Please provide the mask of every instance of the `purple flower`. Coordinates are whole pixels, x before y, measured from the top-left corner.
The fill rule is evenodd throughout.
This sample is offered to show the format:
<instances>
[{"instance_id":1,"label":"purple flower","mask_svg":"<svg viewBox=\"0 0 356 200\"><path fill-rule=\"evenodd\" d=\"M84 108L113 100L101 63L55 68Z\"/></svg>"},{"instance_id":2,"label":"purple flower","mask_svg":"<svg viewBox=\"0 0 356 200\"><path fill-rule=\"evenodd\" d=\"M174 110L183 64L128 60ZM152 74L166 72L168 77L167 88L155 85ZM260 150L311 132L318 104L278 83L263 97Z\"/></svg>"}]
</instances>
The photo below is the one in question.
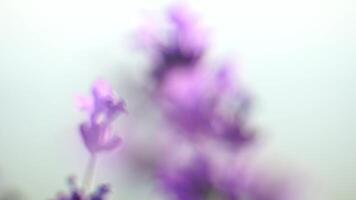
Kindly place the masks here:
<instances>
[{"instance_id":1,"label":"purple flower","mask_svg":"<svg viewBox=\"0 0 356 200\"><path fill-rule=\"evenodd\" d=\"M159 176L161 185L166 193L174 199L179 200L208 200L212 199L225 200L239 200L240 198L238 182L236 180L240 177L220 177L216 176L214 167L206 157L198 155L190 160L189 163L182 166L176 167L175 166L161 169Z\"/></svg>"},{"instance_id":2,"label":"purple flower","mask_svg":"<svg viewBox=\"0 0 356 200\"><path fill-rule=\"evenodd\" d=\"M163 169L160 173L160 179L164 190L169 193L173 195L177 200L202 200L207 199L210 194L214 189L213 183L211 179L211 171L210 167L204 158L199 158L194 160L189 166L175 169Z\"/></svg>"},{"instance_id":3,"label":"purple flower","mask_svg":"<svg viewBox=\"0 0 356 200\"><path fill-rule=\"evenodd\" d=\"M182 166L172 166L164 167L160 169L158 177L160 185L166 195L174 200L284 200L289 199L288 197L286 183L278 182L268 179L265 177L255 177L247 170L242 167L225 166L224 168L218 168L208 157L201 155L197 155L187 163Z\"/></svg>"},{"instance_id":4,"label":"purple flower","mask_svg":"<svg viewBox=\"0 0 356 200\"><path fill-rule=\"evenodd\" d=\"M90 187L93 180L93 176L95 169L96 157L96 153L106 150L112 150L119 146L121 139L117 136L112 135L112 123L120 113L126 112L124 102L118 98L109 85L103 80L99 80L94 83L92 91L92 97L87 97L81 96L77 98L78 107L88 113L88 120L80 124L80 132L84 143L90 153L90 159L86 170L82 188L77 187L74 178L70 178L68 182L70 187L70 193L60 193L55 200L104 200L106 195L109 191L109 187L106 185L99 186L94 193L89 194Z\"/></svg>"},{"instance_id":5,"label":"purple flower","mask_svg":"<svg viewBox=\"0 0 356 200\"><path fill-rule=\"evenodd\" d=\"M108 185L104 184L99 186L94 193L88 195L84 194L81 189L80 190L76 184L75 179L72 177L70 177L68 181L69 186L70 188L70 192L67 194L62 193L58 194L55 200L104 200L109 192L110 192L110 189Z\"/></svg>"},{"instance_id":6,"label":"purple flower","mask_svg":"<svg viewBox=\"0 0 356 200\"><path fill-rule=\"evenodd\" d=\"M171 124L179 130L177 132L191 139L196 139L202 137L210 137L215 140L228 144L227 146L235 148L252 142L254 138L254 134L247 125L246 121L250 103L250 97L240 89L236 88L229 74L233 74L229 68L223 68L214 73L203 69L198 69L191 71L187 71L175 70L170 73L165 81L158 90L158 96L157 98L159 105Z\"/></svg>"},{"instance_id":7,"label":"purple flower","mask_svg":"<svg viewBox=\"0 0 356 200\"><path fill-rule=\"evenodd\" d=\"M236 66L224 64L216 71L204 61L204 56L208 49L207 32L202 29L198 19L195 14L183 6L176 6L171 8L168 13L168 19L173 28L161 34L149 29L144 30L140 35L144 40L145 47L151 52L152 72L155 83L153 90L159 106L168 120L177 130L182 135L186 136L190 139L198 139L202 137L209 138L228 144L229 147L240 147L253 141L253 135L245 123L245 119L250 99L241 89L236 86L234 74L232 68ZM227 100L229 105L225 106Z\"/></svg>"},{"instance_id":8,"label":"purple flower","mask_svg":"<svg viewBox=\"0 0 356 200\"><path fill-rule=\"evenodd\" d=\"M86 121L80 124L80 132L85 145L89 151L89 152L93 154L101 151L108 150L112 150L119 146L121 142L121 138L112 134L113 133L111 124L116 118L119 114L125 112L125 105L124 101L119 99L113 91L111 87L103 80L99 80L94 83L92 91L92 97L78 97L78 103L80 108L88 113L89 119Z\"/></svg>"},{"instance_id":9,"label":"purple flower","mask_svg":"<svg viewBox=\"0 0 356 200\"><path fill-rule=\"evenodd\" d=\"M167 31L167 37L164 38L165 34L159 35L159 32L155 32L151 30L154 23L153 21L149 26L144 28L140 33L141 41L146 49L151 53L154 70L152 71L152 75L155 81L159 82L163 81L168 73L173 69L191 69L196 67L202 59L207 48L207 33L201 28L195 15L183 6L176 6L171 9L168 14L168 18L169 22L172 27L172 31Z\"/></svg>"},{"instance_id":10,"label":"purple flower","mask_svg":"<svg viewBox=\"0 0 356 200\"><path fill-rule=\"evenodd\" d=\"M160 88L158 100L163 111L174 125L178 125L178 128L182 128L191 134L202 132L211 129L211 124L209 121L214 111L214 104L216 103L215 99L205 96L206 82L207 77L204 76L203 72L199 71L184 71L176 70L171 72Z\"/></svg>"}]
</instances>

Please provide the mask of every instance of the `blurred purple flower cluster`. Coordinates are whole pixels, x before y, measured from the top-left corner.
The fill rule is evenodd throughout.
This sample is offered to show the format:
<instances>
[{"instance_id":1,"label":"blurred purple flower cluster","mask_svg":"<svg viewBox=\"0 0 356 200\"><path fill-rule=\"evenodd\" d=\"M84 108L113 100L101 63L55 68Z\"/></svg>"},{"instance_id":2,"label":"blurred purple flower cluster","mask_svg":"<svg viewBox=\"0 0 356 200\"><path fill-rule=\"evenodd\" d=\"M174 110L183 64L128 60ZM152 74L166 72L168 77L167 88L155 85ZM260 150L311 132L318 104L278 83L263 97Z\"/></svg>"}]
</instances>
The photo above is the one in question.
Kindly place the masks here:
<instances>
[{"instance_id":1,"label":"blurred purple flower cluster","mask_svg":"<svg viewBox=\"0 0 356 200\"><path fill-rule=\"evenodd\" d=\"M229 165L219 169L206 157L199 155L194 156L188 163L181 167L176 167L164 169L164 171L160 173L160 179L161 179L164 191L172 194L173 199L186 200L208 200L212 199L221 200L268 200L285 199L285 197L281 186L278 186L278 191L276 186L268 185L261 186L257 184L264 182L265 181L261 178L256 182L249 177L249 172L243 168L233 168Z\"/></svg>"},{"instance_id":2,"label":"blurred purple flower cluster","mask_svg":"<svg viewBox=\"0 0 356 200\"><path fill-rule=\"evenodd\" d=\"M168 29L154 27L157 23L152 21L144 26L139 33L141 45L149 56L151 68L150 79L153 83L150 89L154 103L167 121L169 130L164 130L167 139L161 144L157 143L156 152L145 159L141 157L137 163L141 165L150 162L150 170L158 186L168 199L179 200L286 200L288 191L287 184L277 184L274 179L258 177L248 165L247 160L242 159L244 151L253 145L258 138L254 128L250 127L248 118L250 110L251 98L249 94L242 86L235 72L236 66L228 61L218 63L208 59L209 43L207 29L203 28L197 16L184 6L171 7L168 13Z\"/></svg>"},{"instance_id":3,"label":"blurred purple flower cluster","mask_svg":"<svg viewBox=\"0 0 356 200\"><path fill-rule=\"evenodd\" d=\"M253 141L254 136L253 132L246 126L245 119L249 109L250 99L249 95L241 88L237 84L234 73L234 66L227 61L219 65L217 69L204 59L209 46L207 32L199 23L197 16L184 7L180 6L171 9L168 16L169 22L172 27L166 35L159 30L154 33L154 29L145 27L140 33L142 44L149 53L152 67L152 77L154 84L154 91L158 104L165 115L172 123L170 124L179 129L179 133L193 139L199 139L199 137L210 137L215 140L228 143L230 147L240 147Z\"/></svg>"}]
</instances>

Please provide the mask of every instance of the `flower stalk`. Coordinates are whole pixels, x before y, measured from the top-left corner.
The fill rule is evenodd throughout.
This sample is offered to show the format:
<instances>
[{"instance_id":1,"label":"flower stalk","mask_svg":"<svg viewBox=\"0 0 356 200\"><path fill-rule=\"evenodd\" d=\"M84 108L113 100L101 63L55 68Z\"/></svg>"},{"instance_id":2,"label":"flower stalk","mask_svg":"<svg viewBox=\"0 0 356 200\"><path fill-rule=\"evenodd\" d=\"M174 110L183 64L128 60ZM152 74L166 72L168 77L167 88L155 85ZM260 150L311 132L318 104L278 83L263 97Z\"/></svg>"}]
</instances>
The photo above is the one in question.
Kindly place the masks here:
<instances>
[{"instance_id":1,"label":"flower stalk","mask_svg":"<svg viewBox=\"0 0 356 200\"><path fill-rule=\"evenodd\" d=\"M97 158L96 154L91 154L91 155L87 164L84 176L82 188L83 192L86 193L90 190L95 177L95 170L97 159Z\"/></svg>"}]
</instances>

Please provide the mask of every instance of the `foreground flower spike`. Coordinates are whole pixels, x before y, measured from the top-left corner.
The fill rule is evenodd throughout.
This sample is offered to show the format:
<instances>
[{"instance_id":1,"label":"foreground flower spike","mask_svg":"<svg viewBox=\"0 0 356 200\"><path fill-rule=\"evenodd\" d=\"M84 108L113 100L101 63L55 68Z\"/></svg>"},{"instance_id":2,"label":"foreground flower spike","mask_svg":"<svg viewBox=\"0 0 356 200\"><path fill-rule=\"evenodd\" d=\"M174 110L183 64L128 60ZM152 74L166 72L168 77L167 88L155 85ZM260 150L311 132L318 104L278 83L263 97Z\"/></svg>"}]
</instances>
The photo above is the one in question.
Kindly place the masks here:
<instances>
[{"instance_id":1,"label":"foreground flower spike","mask_svg":"<svg viewBox=\"0 0 356 200\"><path fill-rule=\"evenodd\" d=\"M112 128L112 124L119 114L126 112L124 101L119 99L107 82L103 80L97 80L94 84L92 90L92 97L82 97L77 100L80 108L88 113L88 120L80 124L80 132L84 143L88 150L91 154L89 163L88 164L83 182L83 190L90 189L91 183L93 178L96 161L96 154L100 152L113 150L121 144L121 138L113 134Z\"/></svg>"},{"instance_id":2,"label":"foreground flower spike","mask_svg":"<svg viewBox=\"0 0 356 200\"><path fill-rule=\"evenodd\" d=\"M77 103L79 108L88 113L88 120L80 124L80 132L84 143L90 154L90 159L86 168L82 187L78 187L74 177L69 178L68 184L70 188L70 193L59 193L55 200L104 200L107 194L110 190L108 185L100 185L95 192L90 193L90 188L94 175L94 170L97 159L97 153L104 151L108 151L113 150L121 144L121 138L112 134L112 123L120 113L126 112L124 101L119 99L107 82L103 80L99 80L94 83L92 90L92 97L87 97L81 96L77 98Z\"/></svg>"},{"instance_id":3,"label":"foreground flower spike","mask_svg":"<svg viewBox=\"0 0 356 200\"><path fill-rule=\"evenodd\" d=\"M118 147L121 142L121 138L117 136L113 135L111 125L118 115L125 112L125 105L124 101L119 99L105 80L99 80L94 83L92 91L92 97L78 97L78 103L80 108L88 113L89 117L88 121L84 122L80 124L80 132L84 143L87 148L92 155L101 151L107 151L112 150Z\"/></svg>"}]
</instances>

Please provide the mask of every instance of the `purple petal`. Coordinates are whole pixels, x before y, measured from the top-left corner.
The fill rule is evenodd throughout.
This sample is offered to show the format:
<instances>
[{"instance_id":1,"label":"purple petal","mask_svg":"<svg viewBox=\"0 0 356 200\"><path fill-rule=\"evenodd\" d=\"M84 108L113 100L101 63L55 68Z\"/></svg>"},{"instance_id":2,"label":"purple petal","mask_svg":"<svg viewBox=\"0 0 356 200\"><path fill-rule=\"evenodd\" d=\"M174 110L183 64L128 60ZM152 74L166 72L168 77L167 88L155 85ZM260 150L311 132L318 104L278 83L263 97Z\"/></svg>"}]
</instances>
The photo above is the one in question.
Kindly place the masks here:
<instances>
[{"instance_id":1,"label":"purple petal","mask_svg":"<svg viewBox=\"0 0 356 200\"><path fill-rule=\"evenodd\" d=\"M121 145L122 143L122 138L121 138L117 136L111 136L111 137L103 146L102 144L102 149L105 150L110 151L115 149Z\"/></svg>"},{"instance_id":2,"label":"purple petal","mask_svg":"<svg viewBox=\"0 0 356 200\"><path fill-rule=\"evenodd\" d=\"M100 79L96 81L93 86L93 95L98 98L103 98L112 96L113 92L111 91L113 91L111 87L105 80Z\"/></svg>"}]
</instances>

